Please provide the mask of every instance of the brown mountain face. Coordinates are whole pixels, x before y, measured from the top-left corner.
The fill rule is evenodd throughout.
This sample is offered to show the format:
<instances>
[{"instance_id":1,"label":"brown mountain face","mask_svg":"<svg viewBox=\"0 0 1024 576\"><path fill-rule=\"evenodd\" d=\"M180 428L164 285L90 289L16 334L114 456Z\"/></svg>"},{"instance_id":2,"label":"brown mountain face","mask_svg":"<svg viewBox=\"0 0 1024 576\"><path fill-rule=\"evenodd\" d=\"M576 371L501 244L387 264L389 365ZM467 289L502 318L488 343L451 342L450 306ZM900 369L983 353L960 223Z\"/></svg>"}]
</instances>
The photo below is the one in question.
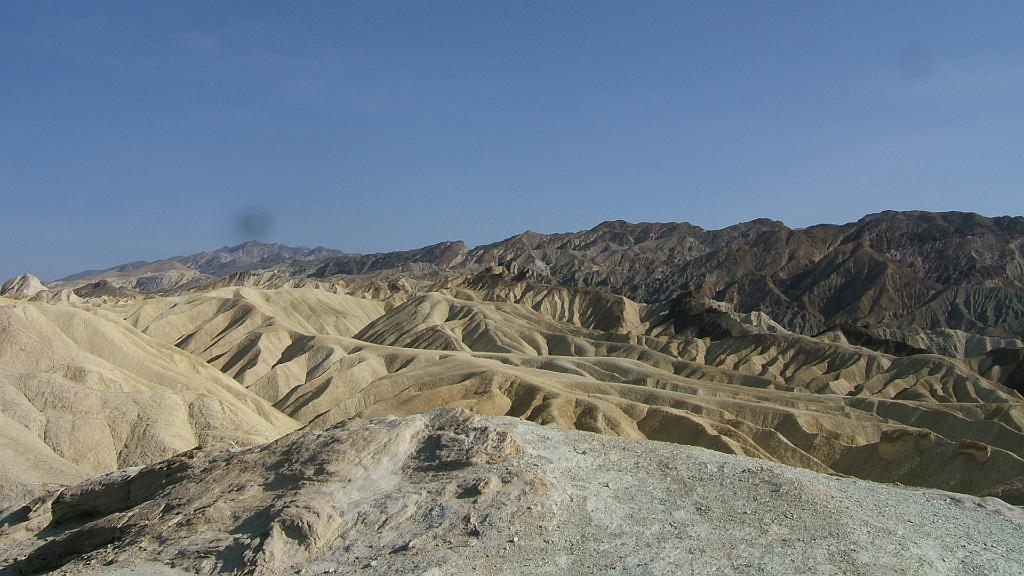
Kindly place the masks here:
<instances>
[{"instance_id":1,"label":"brown mountain face","mask_svg":"<svg viewBox=\"0 0 1024 576\"><path fill-rule=\"evenodd\" d=\"M532 232L472 250L465 261L470 264L499 264L522 274L564 285L600 287L644 302L665 301L688 291L732 304L741 312L763 311L791 329L811 334L838 323L860 323L937 328L951 327L985 334L1020 335L1021 284L1024 280L1024 217L989 218L967 213L885 212L845 225L822 225L796 231L770 220L759 220L711 232L686 224L632 224L610 221L585 232L544 236Z\"/></svg>"},{"instance_id":2,"label":"brown mountain face","mask_svg":"<svg viewBox=\"0 0 1024 576\"><path fill-rule=\"evenodd\" d=\"M74 287L101 280L144 293L160 293L208 285L240 272L275 273L285 278L340 279L355 277L432 283L471 274L498 265L512 278L528 278L546 284L599 289L648 304L670 303L681 293L728 303L739 313L763 313L790 330L815 335L835 325L865 325L905 330L949 328L996 338L1024 337L1024 217L989 218L972 213L881 212L844 225L825 224L794 230L778 221L760 219L713 231L685 223L636 223L608 221L581 232L546 234L529 231L501 241L469 249L462 241L443 242L414 250L359 255L321 248L311 249L253 243L151 263L133 263L105 271L76 274L49 287Z\"/></svg>"},{"instance_id":3,"label":"brown mountain face","mask_svg":"<svg viewBox=\"0 0 1024 576\"><path fill-rule=\"evenodd\" d=\"M468 249L462 241L454 241L435 244L414 250L373 254L336 256L312 262L303 262L291 267L288 271L294 275L304 275L317 278L325 278L338 275L360 275L399 269L412 265L414 271L425 271L432 267L439 269L448 269L462 262Z\"/></svg>"}]
</instances>

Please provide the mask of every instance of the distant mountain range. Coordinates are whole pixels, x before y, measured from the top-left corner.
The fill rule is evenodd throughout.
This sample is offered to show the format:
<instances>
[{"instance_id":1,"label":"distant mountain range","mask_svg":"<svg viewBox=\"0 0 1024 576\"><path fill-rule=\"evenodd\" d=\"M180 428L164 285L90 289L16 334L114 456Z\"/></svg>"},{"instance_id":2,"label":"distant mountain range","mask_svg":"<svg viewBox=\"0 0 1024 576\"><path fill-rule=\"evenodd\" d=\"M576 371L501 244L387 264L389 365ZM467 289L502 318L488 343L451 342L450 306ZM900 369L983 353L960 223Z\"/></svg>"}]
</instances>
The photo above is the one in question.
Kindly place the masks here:
<instances>
[{"instance_id":1,"label":"distant mountain range","mask_svg":"<svg viewBox=\"0 0 1024 576\"><path fill-rule=\"evenodd\" d=\"M137 261L102 270L90 270L70 275L53 282L52 287L77 286L102 280L110 280L140 292L157 292L208 281L241 271L272 268L291 260L315 260L346 256L344 252L321 247L314 248L294 247L278 244L265 244L255 241L250 241L234 246L226 246L210 252L205 251L194 254L153 261Z\"/></svg>"},{"instance_id":2,"label":"distant mountain range","mask_svg":"<svg viewBox=\"0 0 1024 576\"><path fill-rule=\"evenodd\" d=\"M501 241L471 248L461 241L448 241L412 250L370 254L352 254L322 247L308 248L254 242L152 262L134 262L105 270L77 273L50 284L50 289L77 288L98 282L113 288L153 294L210 284L238 272L272 271L290 278L326 279L341 276L401 277L434 280L473 273L491 266L502 266L513 277L566 286L597 288L645 303L667 302L680 297L704 297L731 304L739 313L762 312L790 330L813 334L834 326L949 328L995 337L1024 337L1024 217L985 217L974 213L890 212L869 215L844 225L823 224L795 230L775 220L760 219L712 231L686 223L636 223L609 220L585 231L549 234L528 231Z\"/></svg>"},{"instance_id":3,"label":"distant mountain range","mask_svg":"<svg viewBox=\"0 0 1024 576\"><path fill-rule=\"evenodd\" d=\"M26 274L0 284L0 557L18 574L128 572L257 574L346 572L401 573L391 559L435 552L542 542L593 516L593 498L610 498L613 521L642 502L668 512L662 541L707 524L707 510L727 511L721 526L733 526L760 502L776 515L747 526L762 554L766 526L789 522L790 534L807 535L808 521L848 549L850 533L830 529L862 496L891 491L870 507L905 528L909 515L891 512L898 497L921 508L913 523L927 535L946 528L958 555L966 535L976 534L974 560L990 574L999 557L1013 574L1024 525L994 540L992 527L1007 526L1024 502L1024 292L1021 255L1024 220L955 213L889 212L845 224L796 229L762 219L713 231L685 224L606 222L586 231L558 234L527 232L484 247L449 241L408 251L361 255L254 242L186 256L83 273L47 285ZM956 509L970 511L972 523L948 527ZM570 473L586 495L563 493ZM849 525L879 534L858 512ZM570 430L631 438L620 444ZM876 483L894 483L943 491L923 493ZM664 483L636 488L655 469ZM873 563L838 573L879 573ZM759 460L709 458L710 450ZM670 442L703 449L667 452ZM450 572L487 572L488 563ZM652 534L637 514L641 541ZM404 572L423 572L419 559Z\"/></svg>"}]
</instances>

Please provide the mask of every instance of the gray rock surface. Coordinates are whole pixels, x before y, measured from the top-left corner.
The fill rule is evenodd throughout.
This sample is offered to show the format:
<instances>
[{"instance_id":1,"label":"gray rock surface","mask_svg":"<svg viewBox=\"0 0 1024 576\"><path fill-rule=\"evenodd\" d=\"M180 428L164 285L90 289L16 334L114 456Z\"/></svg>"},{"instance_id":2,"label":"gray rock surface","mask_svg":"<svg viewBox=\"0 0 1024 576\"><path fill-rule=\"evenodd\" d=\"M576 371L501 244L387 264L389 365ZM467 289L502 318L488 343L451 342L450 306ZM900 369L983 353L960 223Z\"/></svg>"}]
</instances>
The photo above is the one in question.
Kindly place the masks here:
<instances>
[{"instance_id":1,"label":"gray rock surface","mask_svg":"<svg viewBox=\"0 0 1024 576\"><path fill-rule=\"evenodd\" d=\"M1024 574L1024 512L997 499L920 490L825 475L764 461L664 443L624 439L540 426L512 418L479 418L461 409L445 408L420 416L349 421L318 431L297 432L264 446L229 452L194 450L148 468L117 472L38 499L0 519L0 558L6 565L1 574L28 574L51 570L58 574L472 574Z\"/></svg>"}]
</instances>

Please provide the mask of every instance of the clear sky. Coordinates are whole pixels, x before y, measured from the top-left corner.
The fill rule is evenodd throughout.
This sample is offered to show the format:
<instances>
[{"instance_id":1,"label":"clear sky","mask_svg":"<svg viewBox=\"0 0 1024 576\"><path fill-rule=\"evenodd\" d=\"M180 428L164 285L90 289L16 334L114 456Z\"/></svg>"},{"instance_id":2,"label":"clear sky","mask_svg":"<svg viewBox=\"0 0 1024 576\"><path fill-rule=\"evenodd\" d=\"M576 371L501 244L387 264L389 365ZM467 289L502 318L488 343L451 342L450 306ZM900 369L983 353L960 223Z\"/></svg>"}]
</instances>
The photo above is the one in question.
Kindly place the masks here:
<instances>
[{"instance_id":1,"label":"clear sky","mask_svg":"<svg viewBox=\"0 0 1024 576\"><path fill-rule=\"evenodd\" d=\"M323 245L355 252L409 248L450 238L483 244L529 229L548 232L589 228L602 220L675 221L718 227L759 217L773 217L794 226L849 221L883 209L965 210L995 215L1024 213L1024 10L1023 2L767 2L433 1L297 2L114 2L5 0L0 12L0 278L30 270L46 280L81 270L214 248L251 237L297 245Z\"/></svg>"}]
</instances>

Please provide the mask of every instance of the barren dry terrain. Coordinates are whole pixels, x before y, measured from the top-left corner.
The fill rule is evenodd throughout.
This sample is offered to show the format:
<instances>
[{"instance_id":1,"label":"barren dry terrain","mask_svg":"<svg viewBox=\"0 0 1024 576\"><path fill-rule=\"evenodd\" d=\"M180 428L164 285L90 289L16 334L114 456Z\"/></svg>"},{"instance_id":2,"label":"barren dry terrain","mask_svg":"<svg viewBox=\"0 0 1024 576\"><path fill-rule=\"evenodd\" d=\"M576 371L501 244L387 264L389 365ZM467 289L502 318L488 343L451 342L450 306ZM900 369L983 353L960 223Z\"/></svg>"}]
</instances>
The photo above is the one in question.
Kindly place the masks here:
<instances>
[{"instance_id":1,"label":"barren dry terrain","mask_svg":"<svg viewBox=\"0 0 1024 576\"><path fill-rule=\"evenodd\" d=\"M768 220L712 232L685 225L607 223L586 232L557 235L528 234L478 248L451 242L405 252L371 255L249 244L191 256L85 273L47 284L27 274L4 283L0 297L0 555L6 573L300 573L347 572L429 574L579 573L1012 574L1023 573L1024 371L1022 221L956 214L886 213L843 226L792 230Z\"/></svg>"}]
</instances>

